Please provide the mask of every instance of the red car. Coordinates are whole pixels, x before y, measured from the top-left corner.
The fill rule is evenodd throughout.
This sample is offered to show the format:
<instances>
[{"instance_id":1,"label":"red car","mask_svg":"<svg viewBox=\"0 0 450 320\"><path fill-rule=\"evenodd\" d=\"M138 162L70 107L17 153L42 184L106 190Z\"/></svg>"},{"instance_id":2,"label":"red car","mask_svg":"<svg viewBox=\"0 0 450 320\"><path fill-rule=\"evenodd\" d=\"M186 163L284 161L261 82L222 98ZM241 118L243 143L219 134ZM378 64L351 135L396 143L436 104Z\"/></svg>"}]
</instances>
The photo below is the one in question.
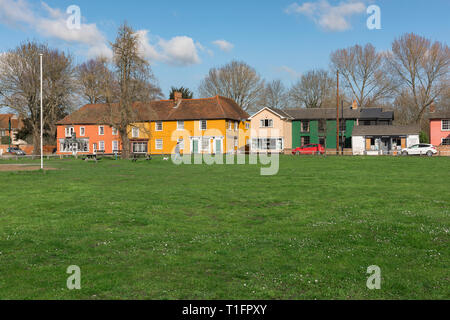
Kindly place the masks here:
<instances>
[{"instance_id":1,"label":"red car","mask_svg":"<svg viewBox=\"0 0 450 320\"><path fill-rule=\"evenodd\" d=\"M292 152L293 155L307 155L320 154L324 154L325 152L325 150L323 146L319 144L310 144L294 149Z\"/></svg>"}]
</instances>

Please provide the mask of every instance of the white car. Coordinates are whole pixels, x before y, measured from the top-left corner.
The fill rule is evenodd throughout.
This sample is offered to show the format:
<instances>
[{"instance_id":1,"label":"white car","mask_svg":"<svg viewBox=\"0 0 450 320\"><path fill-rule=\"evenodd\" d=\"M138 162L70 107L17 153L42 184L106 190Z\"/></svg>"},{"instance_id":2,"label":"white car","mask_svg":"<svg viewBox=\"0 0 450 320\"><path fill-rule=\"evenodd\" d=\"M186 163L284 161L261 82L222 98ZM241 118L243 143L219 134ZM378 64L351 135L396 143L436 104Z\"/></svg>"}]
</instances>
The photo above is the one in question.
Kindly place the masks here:
<instances>
[{"instance_id":1,"label":"white car","mask_svg":"<svg viewBox=\"0 0 450 320\"><path fill-rule=\"evenodd\" d=\"M413 145L408 148L402 149L402 155L406 156L409 155L426 155L430 157L438 153L435 146L434 146L430 144L415 144L417 145Z\"/></svg>"}]
</instances>

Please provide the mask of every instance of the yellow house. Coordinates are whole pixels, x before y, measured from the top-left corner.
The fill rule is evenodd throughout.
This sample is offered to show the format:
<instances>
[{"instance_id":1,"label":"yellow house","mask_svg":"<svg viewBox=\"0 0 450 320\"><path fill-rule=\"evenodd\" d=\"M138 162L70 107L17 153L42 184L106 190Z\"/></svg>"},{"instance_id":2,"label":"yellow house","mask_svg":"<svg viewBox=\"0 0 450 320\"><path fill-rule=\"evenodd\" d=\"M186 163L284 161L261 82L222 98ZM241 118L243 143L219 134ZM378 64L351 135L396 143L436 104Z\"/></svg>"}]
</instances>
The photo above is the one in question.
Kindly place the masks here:
<instances>
[{"instance_id":1,"label":"yellow house","mask_svg":"<svg viewBox=\"0 0 450 320\"><path fill-rule=\"evenodd\" d=\"M204 153L213 154L245 152L248 148L250 136L250 126L249 115L238 106L233 100L219 96L201 99L182 99L179 93L175 93L175 100L162 100L141 104L140 108L145 110L141 113L142 122L136 123L131 126L129 136L133 153L160 154L166 155L174 153L178 150L181 154Z\"/></svg>"}]
</instances>

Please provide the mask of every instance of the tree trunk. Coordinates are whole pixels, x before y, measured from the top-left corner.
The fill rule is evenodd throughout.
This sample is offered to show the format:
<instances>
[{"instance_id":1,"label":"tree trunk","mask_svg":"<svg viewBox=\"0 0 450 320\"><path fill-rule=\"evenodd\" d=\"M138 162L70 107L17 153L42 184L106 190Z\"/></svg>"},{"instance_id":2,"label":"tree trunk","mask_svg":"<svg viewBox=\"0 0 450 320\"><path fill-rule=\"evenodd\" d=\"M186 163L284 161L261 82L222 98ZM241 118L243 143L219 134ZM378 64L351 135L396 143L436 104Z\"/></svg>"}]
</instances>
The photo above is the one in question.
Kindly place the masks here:
<instances>
[{"instance_id":1,"label":"tree trunk","mask_svg":"<svg viewBox=\"0 0 450 320\"><path fill-rule=\"evenodd\" d=\"M126 129L125 132L121 131L120 132L122 143L122 159L129 159L130 157L130 142L127 131Z\"/></svg>"},{"instance_id":2,"label":"tree trunk","mask_svg":"<svg viewBox=\"0 0 450 320\"><path fill-rule=\"evenodd\" d=\"M33 130L33 148L34 146L33 153L35 155L40 155L40 130Z\"/></svg>"}]
</instances>

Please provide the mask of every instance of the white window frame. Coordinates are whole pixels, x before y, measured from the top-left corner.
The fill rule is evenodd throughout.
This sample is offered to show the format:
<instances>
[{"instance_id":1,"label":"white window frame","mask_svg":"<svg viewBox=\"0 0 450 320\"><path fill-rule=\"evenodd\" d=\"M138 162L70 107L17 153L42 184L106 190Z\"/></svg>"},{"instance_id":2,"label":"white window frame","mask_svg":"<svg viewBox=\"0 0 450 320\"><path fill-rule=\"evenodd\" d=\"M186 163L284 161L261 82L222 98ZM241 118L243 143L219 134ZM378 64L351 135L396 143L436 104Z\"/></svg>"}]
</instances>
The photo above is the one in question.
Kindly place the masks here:
<instances>
[{"instance_id":1,"label":"white window frame","mask_svg":"<svg viewBox=\"0 0 450 320\"><path fill-rule=\"evenodd\" d=\"M96 151L103 151L104 153L105 149L105 142L103 141L99 141L98 144L98 150ZM103 149L102 147L103 144Z\"/></svg>"},{"instance_id":2,"label":"white window frame","mask_svg":"<svg viewBox=\"0 0 450 320\"><path fill-rule=\"evenodd\" d=\"M132 142L132 152L135 153L140 154L144 154L148 153L148 146L147 142L139 141L141 142ZM136 144L137 145L141 146L137 149L139 149L139 151L135 151Z\"/></svg>"},{"instance_id":3,"label":"white window frame","mask_svg":"<svg viewBox=\"0 0 450 320\"><path fill-rule=\"evenodd\" d=\"M234 124L234 130L237 131L238 131L239 126L239 122L237 121L235 121Z\"/></svg>"},{"instance_id":4,"label":"white window frame","mask_svg":"<svg viewBox=\"0 0 450 320\"><path fill-rule=\"evenodd\" d=\"M250 123L248 122L245 123L245 128L246 130L250 129Z\"/></svg>"},{"instance_id":5,"label":"white window frame","mask_svg":"<svg viewBox=\"0 0 450 320\"><path fill-rule=\"evenodd\" d=\"M163 122L161 121L156 121L155 124L155 131L163 131ZM158 127L160 124L161 128L159 130Z\"/></svg>"},{"instance_id":6,"label":"white window frame","mask_svg":"<svg viewBox=\"0 0 450 320\"><path fill-rule=\"evenodd\" d=\"M139 134L140 132L139 128L135 127L133 127L132 130L132 138L139 138ZM137 135L136 133L137 131Z\"/></svg>"},{"instance_id":7,"label":"white window frame","mask_svg":"<svg viewBox=\"0 0 450 320\"><path fill-rule=\"evenodd\" d=\"M185 129L184 123L186 122L182 121L177 121L177 130L181 130L180 131Z\"/></svg>"},{"instance_id":8,"label":"white window frame","mask_svg":"<svg viewBox=\"0 0 450 320\"><path fill-rule=\"evenodd\" d=\"M112 152L119 151L119 141L117 140L113 140L112 143ZM117 148L115 148L115 144L117 144Z\"/></svg>"},{"instance_id":9,"label":"white window frame","mask_svg":"<svg viewBox=\"0 0 450 320\"><path fill-rule=\"evenodd\" d=\"M232 122L230 119L228 122L228 130L232 130Z\"/></svg>"},{"instance_id":10,"label":"white window frame","mask_svg":"<svg viewBox=\"0 0 450 320\"><path fill-rule=\"evenodd\" d=\"M79 130L80 137L84 137L85 135L85 127L80 127L80 132Z\"/></svg>"},{"instance_id":11,"label":"white window frame","mask_svg":"<svg viewBox=\"0 0 450 320\"><path fill-rule=\"evenodd\" d=\"M156 139L155 142L155 150L163 150L163 139ZM158 146L158 143L160 143L160 146Z\"/></svg>"},{"instance_id":12,"label":"white window frame","mask_svg":"<svg viewBox=\"0 0 450 320\"><path fill-rule=\"evenodd\" d=\"M118 135L118 129L114 127L112 127L112 135Z\"/></svg>"},{"instance_id":13,"label":"white window frame","mask_svg":"<svg viewBox=\"0 0 450 320\"><path fill-rule=\"evenodd\" d=\"M105 134L105 130L104 126L99 126L98 129L98 133L101 137L102 136ZM103 131L103 133L100 132Z\"/></svg>"},{"instance_id":14,"label":"white window frame","mask_svg":"<svg viewBox=\"0 0 450 320\"><path fill-rule=\"evenodd\" d=\"M260 128L273 128L273 119L261 119L260 122ZM265 122L268 121L268 126L265 125Z\"/></svg>"},{"instance_id":15,"label":"white window frame","mask_svg":"<svg viewBox=\"0 0 450 320\"><path fill-rule=\"evenodd\" d=\"M206 131L207 129L207 120L200 120L199 123L199 127L200 131ZM204 122L205 124L205 129L202 128L202 123Z\"/></svg>"},{"instance_id":16,"label":"white window frame","mask_svg":"<svg viewBox=\"0 0 450 320\"><path fill-rule=\"evenodd\" d=\"M66 127L65 130L65 134L66 138L68 137L72 137L72 135L75 131L75 128L73 127Z\"/></svg>"},{"instance_id":17,"label":"white window frame","mask_svg":"<svg viewBox=\"0 0 450 320\"><path fill-rule=\"evenodd\" d=\"M441 122L441 131L450 131L450 119L442 119ZM444 128L444 123L445 123L447 128Z\"/></svg>"},{"instance_id":18,"label":"white window frame","mask_svg":"<svg viewBox=\"0 0 450 320\"><path fill-rule=\"evenodd\" d=\"M450 146L450 138L441 138L441 145L446 146ZM449 140L449 144L444 144L444 140Z\"/></svg>"}]
</instances>

